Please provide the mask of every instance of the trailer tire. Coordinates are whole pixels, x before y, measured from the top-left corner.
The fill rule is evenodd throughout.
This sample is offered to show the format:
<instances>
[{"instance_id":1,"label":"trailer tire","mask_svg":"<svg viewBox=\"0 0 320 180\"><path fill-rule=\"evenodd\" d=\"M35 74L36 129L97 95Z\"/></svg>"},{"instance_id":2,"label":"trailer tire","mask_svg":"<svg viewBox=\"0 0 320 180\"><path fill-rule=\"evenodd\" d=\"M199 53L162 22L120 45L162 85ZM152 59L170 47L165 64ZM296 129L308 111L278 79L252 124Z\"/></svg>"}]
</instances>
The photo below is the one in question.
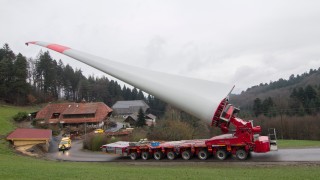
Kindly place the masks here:
<instances>
[{"instance_id":1,"label":"trailer tire","mask_svg":"<svg viewBox=\"0 0 320 180\"><path fill-rule=\"evenodd\" d=\"M181 156L184 160L188 160L192 158L192 154L190 150L186 150L182 152Z\"/></svg>"},{"instance_id":2,"label":"trailer tire","mask_svg":"<svg viewBox=\"0 0 320 180\"><path fill-rule=\"evenodd\" d=\"M170 160L174 160L176 157L176 156L175 152L171 151L170 150L167 154L167 158Z\"/></svg>"},{"instance_id":3,"label":"trailer tire","mask_svg":"<svg viewBox=\"0 0 320 180\"><path fill-rule=\"evenodd\" d=\"M138 155L137 152L132 152L130 153L130 157L133 161L134 160L138 159Z\"/></svg>"},{"instance_id":4,"label":"trailer tire","mask_svg":"<svg viewBox=\"0 0 320 180\"><path fill-rule=\"evenodd\" d=\"M243 149L238 149L236 152L236 158L239 160L243 160L247 159L248 155L248 153Z\"/></svg>"},{"instance_id":5,"label":"trailer tire","mask_svg":"<svg viewBox=\"0 0 320 180\"><path fill-rule=\"evenodd\" d=\"M141 154L141 158L144 160L148 160L150 157L150 153L148 152L142 152Z\"/></svg>"},{"instance_id":6,"label":"trailer tire","mask_svg":"<svg viewBox=\"0 0 320 180\"><path fill-rule=\"evenodd\" d=\"M225 150L221 149L217 151L216 154L217 159L221 160L225 160L227 157L227 152Z\"/></svg>"},{"instance_id":7,"label":"trailer tire","mask_svg":"<svg viewBox=\"0 0 320 180\"><path fill-rule=\"evenodd\" d=\"M159 160L161 160L163 157L163 153L161 151L158 151L154 152L154 153L153 157L154 155L154 159Z\"/></svg>"},{"instance_id":8,"label":"trailer tire","mask_svg":"<svg viewBox=\"0 0 320 180\"><path fill-rule=\"evenodd\" d=\"M198 158L201 160L206 160L209 156L209 154L207 150L202 150L198 152Z\"/></svg>"}]
</instances>

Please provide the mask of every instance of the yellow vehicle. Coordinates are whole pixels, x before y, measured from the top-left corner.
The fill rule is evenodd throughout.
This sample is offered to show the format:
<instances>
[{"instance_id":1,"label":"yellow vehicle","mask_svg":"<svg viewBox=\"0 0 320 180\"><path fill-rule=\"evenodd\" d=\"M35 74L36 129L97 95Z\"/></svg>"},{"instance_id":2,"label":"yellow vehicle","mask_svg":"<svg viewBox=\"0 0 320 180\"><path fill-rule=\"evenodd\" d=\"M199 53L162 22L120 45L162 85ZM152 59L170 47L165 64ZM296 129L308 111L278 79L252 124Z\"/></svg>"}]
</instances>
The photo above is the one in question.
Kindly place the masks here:
<instances>
[{"instance_id":1,"label":"yellow vehicle","mask_svg":"<svg viewBox=\"0 0 320 180\"><path fill-rule=\"evenodd\" d=\"M58 147L59 151L69 150L71 147L71 139L69 137L65 137L61 139L61 142L60 142Z\"/></svg>"},{"instance_id":2,"label":"yellow vehicle","mask_svg":"<svg viewBox=\"0 0 320 180\"><path fill-rule=\"evenodd\" d=\"M93 132L97 134L104 133L104 130L102 129L97 129Z\"/></svg>"}]
</instances>

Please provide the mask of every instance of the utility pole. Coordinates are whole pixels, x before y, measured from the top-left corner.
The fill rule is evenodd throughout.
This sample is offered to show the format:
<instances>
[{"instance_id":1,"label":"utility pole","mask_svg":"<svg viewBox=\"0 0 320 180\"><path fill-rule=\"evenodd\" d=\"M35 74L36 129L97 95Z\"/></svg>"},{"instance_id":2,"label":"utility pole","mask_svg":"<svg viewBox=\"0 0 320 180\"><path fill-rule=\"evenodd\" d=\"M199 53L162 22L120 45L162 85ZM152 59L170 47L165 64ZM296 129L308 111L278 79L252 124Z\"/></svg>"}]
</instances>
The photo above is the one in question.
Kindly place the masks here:
<instances>
[{"instance_id":1,"label":"utility pole","mask_svg":"<svg viewBox=\"0 0 320 180\"><path fill-rule=\"evenodd\" d=\"M85 123L85 143L86 141L86 121Z\"/></svg>"}]
</instances>

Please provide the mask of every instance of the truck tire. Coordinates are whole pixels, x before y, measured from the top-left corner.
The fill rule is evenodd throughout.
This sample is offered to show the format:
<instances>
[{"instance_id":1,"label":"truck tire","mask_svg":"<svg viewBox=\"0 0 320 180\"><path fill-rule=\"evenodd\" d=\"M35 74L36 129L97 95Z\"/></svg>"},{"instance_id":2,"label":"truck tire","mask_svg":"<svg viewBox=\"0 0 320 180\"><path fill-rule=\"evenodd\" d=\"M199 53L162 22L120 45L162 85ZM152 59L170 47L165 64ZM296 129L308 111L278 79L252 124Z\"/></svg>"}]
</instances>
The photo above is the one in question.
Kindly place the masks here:
<instances>
[{"instance_id":1,"label":"truck tire","mask_svg":"<svg viewBox=\"0 0 320 180\"><path fill-rule=\"evenodd\" d=\"M137 152L132 152L130 153L130 157L133 161L134 160L138 159L138 155Z\"/></svg>"},{"instance_id":2,"label":"truck tire","mask_svg":"<svg viewBox=\"0 0 320 180\"><path fill-rule=\"evenodd\" d=\"M227 157L227 152L225 150L221 149L217 151L216 154L217 159L221 160L225 160Z\"/></svg>"},{"instance_id":3,"label":"truck tire","mask_svg":"<svg viewBox=\"0 0 320 180\"><path fill-rule=\"evenodd\" d=\"M247 159L248 155L248 153L243 149L238 149L236 152L236 158L240 160L244 160Z\"/></svg>"},{"instance_id":4,"label":"truck tire","mask_svg":"<svg viewBox=\"0 0 320 180\"><path fill-rule=\"evenodd\" d=\"M161 160L163 157L163 153L161 151L158 151L154 152L154 153L153 157L154 155L154 159L159 160Z\"/></svg>"},{"instance_id":5,"label":"truck tire","mask_svg":"<svg viewBox=\"0 0 320 180\"><path fill-rule=\"evenodd\" d=\"M192 158L192 154L190 150L186 150L182 152L181 156L184 160L188 160Z\"/></svg>"},{"instance_id":6,"label":"truck tire","mask_svg":"<svg viewBox=\"0 0 320 180\"><path fill-rule=\"evenodd\" d=\"M141 157L143 160L148 160L150 157L150 153L148 152L142 152Z\"/></svg>"},{"instance_id":7,"label":"truck tire","mask_svg":"<svg viewBox=\"0 0 320 180\"><path fill-rule=\"evenodd\" d=\"M209 156L209 154L207 150L201 150L200 152L199 150L198 157L200 160L206 160Z\"/></svg>"},{"instance_id":8,"label":"truck tire","mask_svg":"<svg viewBox=\"0 0 320 180\"><path fill-rule=\"evenodd\" d=\"M176 156L175 152L171 151L170 150L167 154L167 158L170 160L174 160L176 157Z\"/></svg>"}]
</instances>

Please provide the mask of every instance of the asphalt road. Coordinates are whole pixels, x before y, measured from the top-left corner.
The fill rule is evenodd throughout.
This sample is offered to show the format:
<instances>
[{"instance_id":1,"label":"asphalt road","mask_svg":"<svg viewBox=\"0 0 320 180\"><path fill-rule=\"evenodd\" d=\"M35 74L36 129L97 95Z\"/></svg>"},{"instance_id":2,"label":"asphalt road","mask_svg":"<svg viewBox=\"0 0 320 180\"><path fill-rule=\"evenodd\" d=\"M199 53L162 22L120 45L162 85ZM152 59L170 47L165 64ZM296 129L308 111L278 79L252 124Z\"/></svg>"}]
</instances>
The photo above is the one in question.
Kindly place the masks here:
<instances>
[{"instance_id":1,"label":"asphalt road","mask_svg":"<svg viewBox=\"0 0 320 180\"><path fill-rule=\"evenodd\" d=\"M58 151L58 144L61 137L58 137L51 142L49 153L47 153L46 157L53 160L72 161L100 162L111 162L109 161L118 162L122 162L133 161L126 157L121 157L118 155L113 154L109 154L102 152L96 152L86 151L82 149L82 140L78 140L72 141L72 148L64 153L62 151ZM273 151L266 153L252 153L250 158L245 161L252 162L320 162L320 148L306 148L304 149L280 149L277 151ZM218 162L219 160L211 157L204 162ZM229 162L236 162L239 161L230 157L224 161ZM203 162L200 160L196 157L192 158L194 159L188 161L195 162ZM159 162L151 158L148 162ZM174 161L182 161L187 162L179 158ZM160 161L162 162L166 162L170 160L164 159ZM136 161L144 161L139 159Z\"/></svg>"},{"instance_id":2,"label":"asphalt road","mask_svg":"<svg viewBox=\"0 0 320 180\"><path fill-rule=\"evenodd\" d=\"M113 161L120 156L116 155L110 154L108 154L101 152L97 152L87 151L82 149L82 140L74 140L73 142L72 140L72 145L71 149L68 150L63 153L62 151L58 151L58 146L56 142L52 143L53 146L50 148L49 153L46 154L46 157L53 160L70 161L74 161L93 162L100 162Z\"/></svg>"}]
</instances>

